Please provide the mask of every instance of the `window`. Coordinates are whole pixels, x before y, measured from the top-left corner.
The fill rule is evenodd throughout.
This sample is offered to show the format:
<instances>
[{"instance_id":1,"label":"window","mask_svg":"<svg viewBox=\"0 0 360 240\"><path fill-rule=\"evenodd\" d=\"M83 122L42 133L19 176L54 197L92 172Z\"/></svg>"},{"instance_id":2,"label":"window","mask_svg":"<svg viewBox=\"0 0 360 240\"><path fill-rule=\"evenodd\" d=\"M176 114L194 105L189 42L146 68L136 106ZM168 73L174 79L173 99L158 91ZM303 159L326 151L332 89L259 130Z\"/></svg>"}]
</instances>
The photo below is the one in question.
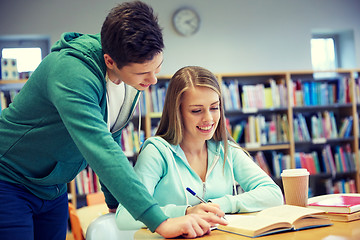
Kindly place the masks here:
<instances>
[{"instance_id":1,"label":"window","mask_svg":"<svg viewBox=\"0 0 360 240\"><path fill-rule=\"evenodd\" d=\"M38 48L3 48L2 51L2 58L7 58L16 59L17 61L17 68L18 72L30 72L34 71L41 61L42 59L41 52L41 48L37 47Z\"/></svg>"},{"instance_id":2,"label":"window","mask_svg":"<svg viewBox=\"0 0 360 240\"><path fill-rule=\"evenodd\" d=\"M336 69L337 67L337 63L335 55L335 43L333 38L315 38L311 39L311 51L312 65L314 70L329 70Z\"/></svg>"},{"instance_id":3,"label":"window","mask_svg":"<svg viewBox=\"0 0 360 240\"><path fill-rule=\"evenodd\" d=\"M334 30L328 29L324 30L318 29L312 31L311 48L311 58L313 70L319 71L333 70L343 68L355 68L356 66L355 46L354 35L353 30ZM315 77L337 77L332 73L317 73Z\"/></svg>"},{"instance_id":4,"label":"window","mask_svg":"<svg viewBox=\"0 0 360 240\"><path fill-rule=\"evenodd\" d=\"M32 36L15 35L17 36L0 36L0 58L12 58L16 59L17 69L19 73L26 73L24 74L20 74L19 78L27 78L36 68L44 57L49 53L50 45L50 41L49 37L45 36L30 35Z\"/></svg>"}]
</instances>

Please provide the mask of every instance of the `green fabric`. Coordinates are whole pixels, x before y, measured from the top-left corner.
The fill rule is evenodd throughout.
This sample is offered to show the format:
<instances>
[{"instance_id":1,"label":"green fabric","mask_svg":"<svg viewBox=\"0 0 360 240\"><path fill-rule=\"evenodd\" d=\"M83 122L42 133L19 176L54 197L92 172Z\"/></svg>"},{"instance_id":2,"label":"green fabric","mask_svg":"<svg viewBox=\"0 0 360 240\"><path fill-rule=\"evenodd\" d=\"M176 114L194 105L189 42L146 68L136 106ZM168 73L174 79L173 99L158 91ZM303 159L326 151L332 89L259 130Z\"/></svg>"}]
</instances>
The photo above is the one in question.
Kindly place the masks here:
<instances>
[{"instance_id":1,"label":"green fabric","mask_svg":"<svg viewBox=\"0 0 360 240\"><path fill-rule=\"evenodd\" d=\"M72 180L87 164L91 166L106 187L104 188L107 205L116 205L120 201L135 218L145 222L151 230L155 230L157 226L167 218L158 207L156 202L149 194L144 186L138 179L132 167L120 147L118 142L120 138L121 130L131 118L140 94L138 90L126 85L124 105L121 114L121 127L110 132L107 125L106 81L105 80L106 68L103 58L99 34L93 35L85 35L77 33L65 33L57 43L52 47L51 52L42 62L7 109L3 110L0 117L0 180L22 184L38 197L50 200L58 197L66 191L66 183Z\"/></svg>"}]
</instances>

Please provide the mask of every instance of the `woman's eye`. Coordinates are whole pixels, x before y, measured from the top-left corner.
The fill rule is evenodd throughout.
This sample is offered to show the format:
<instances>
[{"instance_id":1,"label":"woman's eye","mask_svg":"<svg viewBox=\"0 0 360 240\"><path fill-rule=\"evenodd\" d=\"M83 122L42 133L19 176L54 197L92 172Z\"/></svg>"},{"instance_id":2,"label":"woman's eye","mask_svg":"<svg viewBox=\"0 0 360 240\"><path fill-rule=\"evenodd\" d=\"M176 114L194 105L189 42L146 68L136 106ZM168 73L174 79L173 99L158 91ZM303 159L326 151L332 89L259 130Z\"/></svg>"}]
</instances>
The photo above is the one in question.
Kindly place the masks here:
<instances>
[{"instance_id":1,"label":"woman's eye","mask_svg":"<svg viewBox=\"0 0 360 240\"><path fill-rule=\"evenodd\" d=\"M219 110L219 106L214 106L216 107L212 107L211 110Z\"/></svg>"},{"instance_id":2,"label":"woman's eye","mask_svg":"<svg viewBox=\"0 0 360 240\"><path fill-rule=\"evenodd\" d=\"M192 110L192 113L198 113L202 110Z\"/></svg>"}]
</instances>

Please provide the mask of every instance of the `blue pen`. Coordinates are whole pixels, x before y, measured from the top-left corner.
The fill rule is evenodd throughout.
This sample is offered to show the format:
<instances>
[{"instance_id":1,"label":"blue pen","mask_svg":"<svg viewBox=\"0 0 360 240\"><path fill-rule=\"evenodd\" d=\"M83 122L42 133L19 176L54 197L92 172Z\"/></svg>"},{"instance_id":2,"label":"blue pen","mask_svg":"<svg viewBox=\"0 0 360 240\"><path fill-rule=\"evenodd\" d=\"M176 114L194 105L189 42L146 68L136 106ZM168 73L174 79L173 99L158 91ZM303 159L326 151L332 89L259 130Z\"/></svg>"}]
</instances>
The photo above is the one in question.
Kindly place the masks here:
<instances>
[{"instance_id":1,"label":"blue pen","mask_svg":"<svg viewBox=\"0 0 360 240\"><path fill-rule=\"evenodd\" d=\"M206 203L206 201L197 195L193 190L188 187L187 186L186 190L201 201L202 203Z\"/></svg>"},{"instance_id":2,"label":"blue pen","mask_svg":"<svg viewBox=\"0 0 360 240\"><path fill-rule=\"evenodd\" d=\"M203 203L207 203L204 199L198 196L193 190L188 187L187 186L186 190L201 201ZM224 215L222 218L227 221L227 220ZM214 229L216 229L216 227L211 228Z\"/></svg>"}]
</instances>

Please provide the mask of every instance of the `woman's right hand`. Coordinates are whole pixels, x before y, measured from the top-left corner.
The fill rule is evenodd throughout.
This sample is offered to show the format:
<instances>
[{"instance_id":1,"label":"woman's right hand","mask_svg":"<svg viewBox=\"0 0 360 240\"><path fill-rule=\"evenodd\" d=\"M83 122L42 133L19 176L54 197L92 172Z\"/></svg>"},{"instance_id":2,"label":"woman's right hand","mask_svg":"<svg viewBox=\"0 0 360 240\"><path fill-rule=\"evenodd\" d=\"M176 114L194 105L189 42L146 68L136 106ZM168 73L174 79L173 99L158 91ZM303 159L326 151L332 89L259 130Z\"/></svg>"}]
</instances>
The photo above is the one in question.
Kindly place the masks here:
<instances>
[{"instance_id":1,"label":"woman's right hand","mask_svg":"<svg viewBox=\"0 0 360 240\"><path fill-rule=\"evenodd\" d=\"M193 206L188 207L186 211L186 215L189 214L211 214L211 213L217 216L222 217L226 214L221 210L219 205L214 203L200 203L200 204Z\"/></svg>"}]
</instances>

